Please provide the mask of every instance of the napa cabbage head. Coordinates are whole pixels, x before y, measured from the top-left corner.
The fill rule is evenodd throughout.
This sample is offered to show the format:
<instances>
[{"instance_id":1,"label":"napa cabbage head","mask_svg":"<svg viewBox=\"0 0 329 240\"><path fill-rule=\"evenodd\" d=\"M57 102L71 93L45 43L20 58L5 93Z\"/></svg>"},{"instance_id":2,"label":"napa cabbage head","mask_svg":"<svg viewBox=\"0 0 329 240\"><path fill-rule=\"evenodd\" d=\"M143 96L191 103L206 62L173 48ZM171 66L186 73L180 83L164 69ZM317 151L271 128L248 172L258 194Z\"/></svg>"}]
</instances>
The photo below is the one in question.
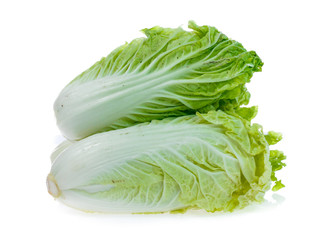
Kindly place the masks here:
<instances>
[{"instance_id":1,"label":"napa cabbage head","mask_svg":"<svg viewBox=\"0 0 329 240\"><path fill-rule=\"evenodd\" d=\"M54 108L58 126L65 137L72 140L82 139L95 133L127 127L140 123L173 116L179 116L193 114L197 112L205 113L211 110L222 109L235 109L243 104L247 104L250 96L245 86L255 72L260 71L263 63L254 51L248 51L238 42L230 39L215 28L210 26L199 26L190 20L188 27L192 30L188 31L179 28L169 28L155 27L141 30L147 37L136 39L119 47L78 76L62 90L55 102Z\"/></svg>"},{"instance_id":2,"label":"napa cabbage head","mask_svg":"<svg viewBox=\"0 0 329 240\"><path fill-rule=\"evenodd\" d=\"M49 193L69 206L85 211L100 212L122 212L135 213L177 211L183 211L190 208L201 209L212 212L217 211L229 211L242 208L253 202L261 202L266 191L270 189L271 183L274 179L276 169L272 166L278 166L284 155L269 149L269 144L273 144L281 139L281 135L273 132L264 136L261 126L257 124L251 125L248 119L254 117L257 108L244 108L238 112L211 111L207 113L157 120L122 129L96 134L76 142L67 142L61 145L54 153L52 167L47 180ZM277 189L281 187L276 185Z\"/></svg>"}]
</instances>

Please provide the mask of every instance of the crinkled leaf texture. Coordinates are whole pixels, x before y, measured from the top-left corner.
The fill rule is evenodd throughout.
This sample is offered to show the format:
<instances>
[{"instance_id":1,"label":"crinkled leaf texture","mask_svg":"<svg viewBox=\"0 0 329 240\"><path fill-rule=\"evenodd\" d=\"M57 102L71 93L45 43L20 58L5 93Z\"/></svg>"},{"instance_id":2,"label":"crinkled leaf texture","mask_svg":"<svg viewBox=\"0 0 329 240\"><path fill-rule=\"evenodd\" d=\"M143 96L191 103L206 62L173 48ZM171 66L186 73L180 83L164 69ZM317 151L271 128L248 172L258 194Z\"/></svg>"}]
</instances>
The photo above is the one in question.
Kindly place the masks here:
<instances>
[{"instance_id":1,"label":"crinkled leaf texture","mask_svg":"<svg viewBox=\"0 0 329 240\"><path fill-rule=\"evenodd\" d=\"M263 63L254 51L247 51L240 43L230 39L214 27L197 25L192 21L188 23L192 31L186 31L181 28L176 29L156 27L142 30L148 38L139 38L116 49L77 77L68 85L62 91L55 102L54 108L58 126L62 132L68 139L75 140L84 138L95 133L132 126L138 123L175 116L180 116L220 109L233 109L243 104L247 104L250 96L245 86L255 72L260 71Z\"/></svg>"},{"instance_id":2,"label":"crinkled leaf texture","mask_svg":"<svg viewBox=\"0 0 329 240\"><path fill-rule=\"evenodd\" d=\"M70 206L84 211L107 212L126 212L135 213L179 211L189 208L203 209L210 212L219 211L230 211L244 207L254 201L259 202L263 200L264 192L270 189L272 169L269 159L270 154L269 147L260 125L254 124L240 116L254 116L257 109L249 108L241 111L240 115L236 113L229 114L222 111L211 111L207 113L153 121L118 130L96 134L79 141L62 144L53 155L54 159L49 177L57 187L58 197L61 201Z\"/></svg>"}]
</instances>

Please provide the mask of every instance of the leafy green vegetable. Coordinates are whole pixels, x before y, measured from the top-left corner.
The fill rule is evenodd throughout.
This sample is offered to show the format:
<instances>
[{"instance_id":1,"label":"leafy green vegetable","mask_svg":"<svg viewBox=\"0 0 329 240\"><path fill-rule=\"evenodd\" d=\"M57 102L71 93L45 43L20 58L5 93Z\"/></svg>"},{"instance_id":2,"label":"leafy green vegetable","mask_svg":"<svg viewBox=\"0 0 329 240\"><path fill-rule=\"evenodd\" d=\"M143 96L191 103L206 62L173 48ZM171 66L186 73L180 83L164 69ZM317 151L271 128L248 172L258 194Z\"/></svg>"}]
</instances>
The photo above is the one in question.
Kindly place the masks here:
<instances>
[{"instance_id":1,"label":"leafy green vegetable","mask_svg":"<svg viewBox=\"0 0 329 240\"><path fill-rule=\"evenodd\" d=\"M205 113L211 110L231 110L248 103L250 95L245 88L245 83L249 82L254 72L260 71L263 64L254 51L248 51L239 43L230 39L214 27L197 25L191 21L188 27L194 31L186 31L181 28L174 29L157 27L142 30L148 38L139 38L116 49L77 77L68 85L62 91L55 102L54 107L58 125L63 134L69 139L75 140L84 138L95 133L127 127L140 123L172 116L179 116L191 114L198 112Z\"/></svg>"},{"instance_id":2,"label":"leafy green vegetable","mask_svg":"<svg viewBox=\"0 0 329 240\"><path fill-rule=\"evenodd\" d=\"M269 150L269 146L266 140L270 137L263 134L261 126L257 124L252 124L242 116L251 118L258 109L253 107L229 113L220 110L175 118L168 118L117 130L95 134L79 141L62 144L53 155L54 160L48 179L49 192L67 205L86 211L107 212L161 212L170 211L181 212L188 208L204 209L211 212L223 210L228 211L244 207L254 201L258 202L262 201L265 191L269 190L271 183L271 175L280 168L281 152ZM275 188L280 187L278 182Z\"/></svg>"},{"instance_id":3,"label":"leafy green vegetable","mask_svg":"<svg viewBox=\"0 0 329 240\"><path fill-rule=\"evenodd\" d=\"M59 145L51 155L52 167L47 179L48 190L51 195L70 206L85 211L104 212L157 213L165 212L182 213L189 209L203 209L210 212L219 211L231 211L242 208L253 202L262 202L265 193L274 181L273 192L285 186L277 177L275 173L287 165L283 161L286 157L280 150L269 150L269 145L274 145L282 139L282 134L271 131L264 135L261 124L250 124L258 111L257 107L241 107L249 103L250 95L245 86L250 80L254 72L260 71L263 63L254 51L248 51L239 43L230 39L214 27L197 25L190 20L189 27L193 31L186 31L181 28L174 29L157 27L142 30L147 38L139 38L119 47L77 77L64 88L56 100L54 106L58 126L68 140Z\"/></svg>"}]
</instances>

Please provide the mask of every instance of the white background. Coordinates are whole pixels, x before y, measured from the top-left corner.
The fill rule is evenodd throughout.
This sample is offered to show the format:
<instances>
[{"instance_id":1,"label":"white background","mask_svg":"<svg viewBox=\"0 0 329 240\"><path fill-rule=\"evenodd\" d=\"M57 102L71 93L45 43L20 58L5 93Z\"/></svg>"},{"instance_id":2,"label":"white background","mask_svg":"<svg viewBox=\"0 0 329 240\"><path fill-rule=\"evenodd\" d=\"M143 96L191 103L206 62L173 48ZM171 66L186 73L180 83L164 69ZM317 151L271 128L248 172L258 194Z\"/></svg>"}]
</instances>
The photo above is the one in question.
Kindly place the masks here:
<instances>
[{"instance_id":1,"label":"white background","mask_svg":"<svg viewBox=\"0 0 329 240\"><path fill-rule=\"evenodd\" d=\"M298 239L302 237L316 239L328 239L328 222L321 217L328 217L328 169L329 165L328 96L329 79L328 74L329 55L328 16L326 1L227 1L191 1L123 1L0 1L0 49L1 159L0 172L1 239L226 239ZM255 50L265 63L262 73L256 73L248 87L252 95L251 104L259 105L259 114L255 120L263 125L265 130L282 131L285 139L275 147L285 152L287 156L287 166L279 175L287 187L273 195L267 193L268 202L232 213L221 213L211 214L195 212L185 214L135 215L117 215L89 214L70 209L56 201L47 193L45 180L50 168L50 152L61 140L52 109L52 105L58 93L70 80L121 44L141 36L140 29L157 25L168 27L186 26L189 19L195 20L197 24L215 26L231 38L240 41L248 50Z\"/></svg>"}]
</instances>

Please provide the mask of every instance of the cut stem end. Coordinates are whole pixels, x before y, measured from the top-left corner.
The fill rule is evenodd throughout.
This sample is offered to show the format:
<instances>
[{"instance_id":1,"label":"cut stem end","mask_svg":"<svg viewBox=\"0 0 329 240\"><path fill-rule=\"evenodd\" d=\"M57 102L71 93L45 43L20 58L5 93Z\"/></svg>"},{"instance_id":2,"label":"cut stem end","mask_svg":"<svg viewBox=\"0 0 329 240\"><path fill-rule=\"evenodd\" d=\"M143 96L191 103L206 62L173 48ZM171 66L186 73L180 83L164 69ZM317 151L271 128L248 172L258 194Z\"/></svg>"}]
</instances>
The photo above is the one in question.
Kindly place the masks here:
<instances>
[{"instance_id":1,"label":"cut stem end","mask_svg":"<svg viewBox=\"0 0 329 240\"><path fill-rule=\"evenodd\" d=\"M47 182L46 180L47 186L47 187L49 194L53 196L54 198L58 198L61 194L61 192L53 175L50 173L47 177Z\"/></svg>"}]
</instances>

